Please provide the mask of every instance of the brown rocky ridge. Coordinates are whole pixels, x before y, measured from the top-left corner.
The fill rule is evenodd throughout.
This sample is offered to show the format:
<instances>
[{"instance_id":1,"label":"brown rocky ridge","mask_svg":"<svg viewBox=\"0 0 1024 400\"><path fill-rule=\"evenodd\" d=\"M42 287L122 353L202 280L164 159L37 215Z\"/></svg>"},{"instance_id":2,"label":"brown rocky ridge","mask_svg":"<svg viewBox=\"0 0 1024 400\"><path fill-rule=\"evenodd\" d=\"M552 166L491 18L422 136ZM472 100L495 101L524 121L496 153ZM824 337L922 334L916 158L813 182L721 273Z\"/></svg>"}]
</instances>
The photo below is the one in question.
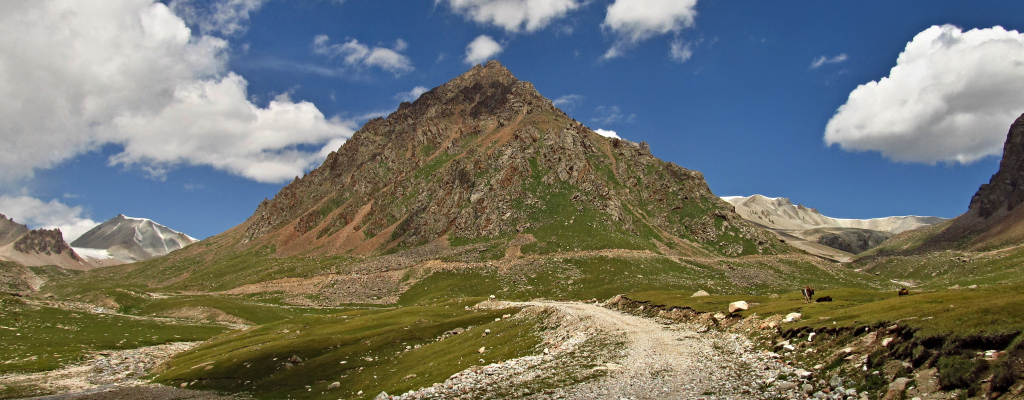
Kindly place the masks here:
<instances>
[{"instance_id":1,"label":"brown rocky ridge","mask_svg":"<svg viewBox=\"0 0 1024 400\"><path fill-rule=\"evenodd\" d=\"M959 216L921 247L922 250L953 248L980 249L1006 247L1024 242L1024 208L1019 207L1024 200L1024 114L1013 122L1008 132L999 169L991 178L989 183L981 185L976 193L972 198L967 212Z\"/></svg>"}]
</instances>

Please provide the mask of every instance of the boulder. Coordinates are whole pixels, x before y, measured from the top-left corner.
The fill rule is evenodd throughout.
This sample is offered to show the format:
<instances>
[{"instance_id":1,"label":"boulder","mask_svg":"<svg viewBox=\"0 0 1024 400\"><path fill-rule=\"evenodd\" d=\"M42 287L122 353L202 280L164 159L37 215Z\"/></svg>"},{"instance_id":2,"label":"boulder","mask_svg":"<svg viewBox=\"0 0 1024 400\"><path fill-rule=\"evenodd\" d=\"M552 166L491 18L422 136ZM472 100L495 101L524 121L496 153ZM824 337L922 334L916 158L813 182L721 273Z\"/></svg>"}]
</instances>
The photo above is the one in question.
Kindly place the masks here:
<instances>
[{"instance_id":1,"label":"boulder","mask_svg":"<svg viewBox=\"0 0 1024 400\"><path fill-rule=\"evenodd\" d=\"M373 400L389 400L392 398L385 392L383 391L375 397L374 398Z\"/></svg>"},{"instance_id":2,"label":"boulder","mask_svg":"<svg viewBox=\"0 0 1024 400\"><path fill-rule=\"evenodd\" d=\"M737 311L745 311L749 309L748 303L744 301L737 301L729 304L728 309L729 313L733 313Z\"/></svg>"},{"instance_id":3,"label":"boulder","mask_svg":"<svg viewBox=\"0 0 1024 400\"><path fill-rule=\"evenodd\" d=\"M787 323L794 322L799 320L802 318L802 314L794 312L795 313L790 313L786 315L782 322Z\"/></svg>"},{"instance_id":4,"label":"boulder","mask_svg":"<svg viewBox=\"0 0 1024 400\"><path fill-rule=\"evenodd\" d=\"M691 295L691 297L704 297L709 296L711 295L707 292L703 290L699 290Z\"/></svg>"},{"instance_id":5,"label":"boulder","mask_svg":"<svg viewBox=\"0 0 1024 400\"><path fill-rule=\"evenodd\" d=\"M900 377L888 385L888 390L883 399L886 400L892 400L899 399L903 393L906 389L908 383L911 382L911 379Z\"/></svg>"}]
</instances>

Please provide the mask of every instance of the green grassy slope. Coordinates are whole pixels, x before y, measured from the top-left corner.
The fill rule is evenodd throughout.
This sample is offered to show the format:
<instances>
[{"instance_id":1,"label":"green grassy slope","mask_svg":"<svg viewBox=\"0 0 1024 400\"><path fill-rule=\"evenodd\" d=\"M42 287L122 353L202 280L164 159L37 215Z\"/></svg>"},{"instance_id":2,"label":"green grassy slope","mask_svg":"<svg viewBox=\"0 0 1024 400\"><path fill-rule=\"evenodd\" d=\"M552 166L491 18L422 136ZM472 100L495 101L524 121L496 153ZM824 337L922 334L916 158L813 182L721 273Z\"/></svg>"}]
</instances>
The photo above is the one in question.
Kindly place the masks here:
<instances>
[{"instance_id":1,"label":"green grassy slope","mask_svg":"<svg viewBox=\"0 0 1024 400\"><path fill-rule=\"evenodd\" d=\"M483 299L469 299L391 310L360 310L325 316L312 316L282 321L243 331L230 332L171 361L168 369L155 377L158 382L176 385L189 382L190 387L248 393L260 398L372 398L380 392L399 393L444 381L447 377L472 365L484 365L529 354L539 342L533 322L521 319L497 319L516 310L469 311L463 308ZM448 330L472 327L465 333L434 341ZM339 382L340 388L327 389L334 382ZM491 335L481 336L484 329L491 329ZM482 354L477 352L482 346L488 349Z\"/></svg>"}]
</instances>

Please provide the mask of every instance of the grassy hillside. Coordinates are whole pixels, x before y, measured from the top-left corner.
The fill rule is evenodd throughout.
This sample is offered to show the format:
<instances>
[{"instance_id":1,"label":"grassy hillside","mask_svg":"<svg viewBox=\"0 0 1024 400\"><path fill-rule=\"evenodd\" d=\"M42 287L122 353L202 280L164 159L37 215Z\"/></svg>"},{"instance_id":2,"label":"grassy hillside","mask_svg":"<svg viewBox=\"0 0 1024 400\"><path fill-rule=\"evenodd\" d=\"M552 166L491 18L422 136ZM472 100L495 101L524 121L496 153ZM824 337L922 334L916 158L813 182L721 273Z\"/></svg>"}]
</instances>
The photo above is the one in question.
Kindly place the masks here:
<instances>
[{"instance_id":1,"label":"grassy hillside","mask_svg":"<svg viewBox=\"0 0 1024 400\"><path fill-rule=\"evenodd\" d=\"M469 311L464 308L483 299L467 299L391 310L360 310L325 316L310 316L272 323L252 329L227 333L194 350L175 358L165 371L156 376L156 381L179 386L183 384L196 388L248 393L258 398L371 399L384 390L396 394L444 381L447 377L472 365L484 365L533 353L539 342L534 321L520 318L502 319L502 315L516 313L512 310ZM446 332L458 328L466 329L465 333L437 340ZM482 335L485 329L490 329L490 335Z\"/></svg>"}]
</instances>

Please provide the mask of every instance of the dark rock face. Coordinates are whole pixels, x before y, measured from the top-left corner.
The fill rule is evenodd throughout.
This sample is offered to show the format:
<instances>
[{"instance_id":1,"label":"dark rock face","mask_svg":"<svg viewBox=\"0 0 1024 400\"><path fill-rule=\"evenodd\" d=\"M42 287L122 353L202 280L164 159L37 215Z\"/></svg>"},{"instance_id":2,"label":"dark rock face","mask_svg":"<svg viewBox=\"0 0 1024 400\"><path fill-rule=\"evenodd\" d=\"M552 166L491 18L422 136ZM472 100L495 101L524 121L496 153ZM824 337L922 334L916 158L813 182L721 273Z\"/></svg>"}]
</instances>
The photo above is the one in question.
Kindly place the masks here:
<instances>
[{"instance_id":1,"label":"dark rock face","mask_svg":"<svg viewBox=\"0 0 1024 400\"><path fill-rule=\"evenodd\" d=\"M77 255L72 251L70 246L64 241L61 231L58 229L46 230L48 229L37 229L29 232L14 242L14 247L17 251L28 254L32 253L49 255L59 255L68 252L73 259L78 260Z\"/></svg>"},{"instance_id":2,"label":"dark rock face","mask_svg":"<svg viewBox=\"0 0 1024 400\"><path fill-rule=\"evenodd\" d=\"M977 211L982 218L989 218L1004 207L1009 211L1024 202L1024 114L1011 125L1005 144L999 170L992 177L988 184L983 184L972 198L969 208Z\"/></svg>"},{"instance_id":3,"label":"dark rock face","mask_svg":"<svg viewBox=\"0 0 1024 400\"><path fill-rule=\"evenodd\" d=\"M768 251L776 243L771 234L748 225L725 203L712 194L701 174L655 158L646 144L605 138L564 114L529 83L517 79L499 63L491 61L423 94L414 103L404 104L386 118L372 119L317 169L285 186L273 199L262 202L246 224L243 241L252 241L275 232L292 237L330 238L346 228L362 240L381 238L380 242L401 246L417 246L446 235L450 238L476 238L529 233L544 226L563 225L584 213L598 225L640 236L653 230L702 244L724 255ZM754 244L755 250L745 249L735 237Z\"/></svg>"},{"instance_id":4,"label":"dark rock face","mask_svg":"<svg viewBox=\"0 0 1024 400\"><path fill-rule=\"evenodd\" d=\"M826 246L853 254L858 254L866 251L878 246L893 235L891 233L868 230L852 229L844 229L837 232L826 233L820 236L817 241L818 243Z\"/></svg>"}]
</instances>

